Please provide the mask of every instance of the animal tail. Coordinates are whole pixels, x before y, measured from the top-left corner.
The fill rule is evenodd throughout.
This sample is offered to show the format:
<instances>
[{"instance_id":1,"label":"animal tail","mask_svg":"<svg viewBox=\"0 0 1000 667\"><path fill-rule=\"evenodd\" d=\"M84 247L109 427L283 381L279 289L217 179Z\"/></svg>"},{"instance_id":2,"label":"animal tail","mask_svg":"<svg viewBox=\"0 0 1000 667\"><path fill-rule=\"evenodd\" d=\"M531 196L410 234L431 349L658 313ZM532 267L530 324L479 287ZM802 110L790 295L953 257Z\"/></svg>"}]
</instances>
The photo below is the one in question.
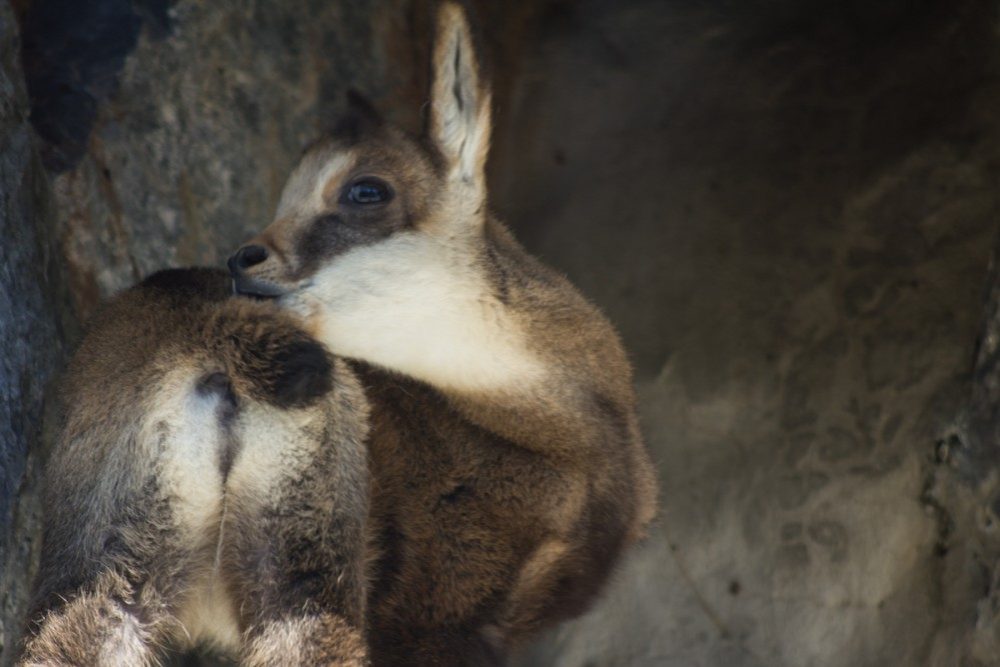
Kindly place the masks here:
<instances>
[{"instance_id":1,"label":"animal tail","mask_svg":"<svg viewBox=\"0 0 1000 667\"><path fill-rule=\"evenodd\" d=\"M334 363L327 349L302 329L291 316L281 312L272 304L238 300L230 300L222 304L210 318L205 331L207 349L224 364L225 372L238 395L246 395L282 408L301 408L312 404L332 390Z\"/></svg>"}]
</instances>

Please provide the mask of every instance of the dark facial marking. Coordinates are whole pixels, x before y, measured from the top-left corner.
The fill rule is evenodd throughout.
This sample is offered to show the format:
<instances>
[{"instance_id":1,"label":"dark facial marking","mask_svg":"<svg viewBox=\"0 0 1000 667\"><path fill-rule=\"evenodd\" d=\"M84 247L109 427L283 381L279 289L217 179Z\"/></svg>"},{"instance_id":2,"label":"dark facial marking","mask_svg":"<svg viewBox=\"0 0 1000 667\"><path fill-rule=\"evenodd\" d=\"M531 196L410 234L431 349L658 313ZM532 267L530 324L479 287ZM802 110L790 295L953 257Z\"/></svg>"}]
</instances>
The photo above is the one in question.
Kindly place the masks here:
<instances>
[{"instance_id":1,"label":"dark facial marking","mask_svg":"<svg viewBox=\"0 0 1000 667\"><path fill-rule=\"evenodd\" d=\"M355 247L369 245L385 238L406 226L406 219L404 215L384 204L375 204L370 207L363 205L347 206L340 212L319 216L303 230L296 242L296 255L299 259L299 277L310 275L324 262Z\"/></svg>"},{"instance_id":2,"label":"dark facial marking","mask_svg":"<svg viewBox=\"0 0 1000 667\"><path fill-rule=\"evenodd\" d=\"M298 225L288 252L291 262L289 278L300 280L308 278L325 262L355 247L370 245L412 225L421 218L437 184L431 163L420 144L400 134L389 143L384 137L365 142L362 149L357 150L353 173L341 180L328 182L324 190L325 211L311 220Z\"/></svg>"}]
</instances>

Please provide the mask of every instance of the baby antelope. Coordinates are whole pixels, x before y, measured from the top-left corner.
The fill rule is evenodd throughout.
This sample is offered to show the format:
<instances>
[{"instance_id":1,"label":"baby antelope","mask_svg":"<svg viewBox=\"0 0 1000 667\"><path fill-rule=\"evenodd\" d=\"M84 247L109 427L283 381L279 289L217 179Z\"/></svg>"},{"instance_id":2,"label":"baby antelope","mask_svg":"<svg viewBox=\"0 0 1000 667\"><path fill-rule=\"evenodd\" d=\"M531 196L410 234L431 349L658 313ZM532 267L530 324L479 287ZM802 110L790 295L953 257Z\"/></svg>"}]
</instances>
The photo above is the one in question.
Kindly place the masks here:
<instances>
[{"instance_id":1,"label":"baby antelope","mask_svg":"<svg viewBox=\"0 0 1000 667\"><path fill-rule=\"evenodd\" d=\"M365 442L368 429L368 405L354 372L302 329L295 317L272 304L231 298L229 276L214 270L171 270L158 273L109 302L93 323L65 375L58 439L47 468L42 561L20 665L137 666L158 664L165 647L210 644L237 655L243 665L367 665L365 555L369 492Z\"/></svg>"}]
</instances>

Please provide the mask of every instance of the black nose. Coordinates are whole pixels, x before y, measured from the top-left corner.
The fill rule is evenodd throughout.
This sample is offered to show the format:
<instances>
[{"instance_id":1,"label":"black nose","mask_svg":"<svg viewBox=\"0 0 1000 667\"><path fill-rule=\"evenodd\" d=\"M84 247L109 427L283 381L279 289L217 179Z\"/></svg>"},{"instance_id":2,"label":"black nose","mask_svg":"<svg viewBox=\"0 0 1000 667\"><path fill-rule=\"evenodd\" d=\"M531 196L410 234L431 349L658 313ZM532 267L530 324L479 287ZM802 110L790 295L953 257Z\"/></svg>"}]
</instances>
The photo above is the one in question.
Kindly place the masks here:
<instances>
[{"instance_id":1,"label":"black nose","mask_svg":"<svg viewBox=\"0 0 1000 667\"><path fill-rule=\"evenodd\" d=\"M248 245L241 248L229 259L227 264L230 271L233 275L241 273L248 268L263 262L268 258L268 252L265 247L258 245Z\"/></svg>"}]
</instances>

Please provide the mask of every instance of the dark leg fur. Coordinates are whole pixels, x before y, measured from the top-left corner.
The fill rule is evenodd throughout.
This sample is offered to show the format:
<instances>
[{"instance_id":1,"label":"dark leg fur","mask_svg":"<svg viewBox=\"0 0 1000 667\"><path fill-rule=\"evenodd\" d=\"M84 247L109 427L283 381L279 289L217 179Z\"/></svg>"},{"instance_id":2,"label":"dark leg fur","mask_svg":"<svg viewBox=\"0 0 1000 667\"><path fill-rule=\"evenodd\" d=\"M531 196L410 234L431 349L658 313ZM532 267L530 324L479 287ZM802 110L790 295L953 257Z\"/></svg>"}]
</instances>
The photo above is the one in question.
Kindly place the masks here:
<instances>
[{"instance_id":1,"label":"dark leg fur","mask_svg":"<svg viewBox=\"0 0 1000 667\"><path fill-rule=\"evenodd\" d=\"M363 516L342 517L318 511L315 506L295 507L296 498L288 498L289 506L269 509L260 516L234 522L233 538L226 544L227 569L234 575L233 589L238 607L247 611L242 623L246 626L242 658L244 665L331 665L359 666L367 664L367 653L362 630L364 623Z\"/></svg>"},{"instance_id":2,"label":"dark leg fur","mask_svg":"<svg viewBox=\"0 0 1000 667\"><path fill-rule=\"evenodd\" d=\"M208 345L221 352L229 365L230 376L249 395L283 409L308 407L332 389L333 363L326 349L300 329L289 319L273 310L270 305L245 302L232 302L226 304L210 324Z\"/></svg>"},{"instance_id":3,"label":"dark leg fur","mask_svg":"<svg viewBox=\"0 0 1000 667\"><path fill-rule=\"evenodd\" d=\"M224 566L237 609L241 609L244 634L243 660L246 665L367 665L367 649L364 641L367 497L368 483L363 424L364 406L337 399L325 407L334 418L327 422L324 433L316 433L315 450L290 451L285 476L272 487L262 505L247 501L236 490L230 499L233 510L223 547ZM306 372L311 372L313 356L305 354Z\"/></svg>"},{"instance_id":4,"label":"dark leg fur","mask_svg":"<svg viewBox=\"0 0 1000 667\"><path fill-rule=\"evenodd\" d=\"M413 636L396 637L373 628L372 647L372 664L378 667L392 667L400 665L416 665L430 667L502 667L507 664L505 652L498 637L494 638L480 628L466 627L445 627L429 629L413 628Z\"/></svg>"}]
</instances>

